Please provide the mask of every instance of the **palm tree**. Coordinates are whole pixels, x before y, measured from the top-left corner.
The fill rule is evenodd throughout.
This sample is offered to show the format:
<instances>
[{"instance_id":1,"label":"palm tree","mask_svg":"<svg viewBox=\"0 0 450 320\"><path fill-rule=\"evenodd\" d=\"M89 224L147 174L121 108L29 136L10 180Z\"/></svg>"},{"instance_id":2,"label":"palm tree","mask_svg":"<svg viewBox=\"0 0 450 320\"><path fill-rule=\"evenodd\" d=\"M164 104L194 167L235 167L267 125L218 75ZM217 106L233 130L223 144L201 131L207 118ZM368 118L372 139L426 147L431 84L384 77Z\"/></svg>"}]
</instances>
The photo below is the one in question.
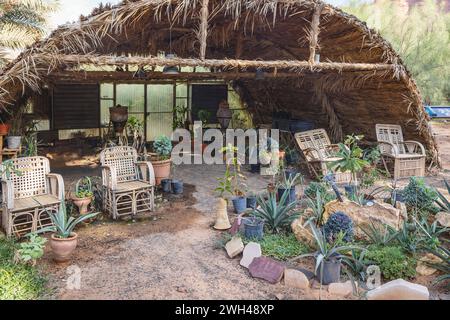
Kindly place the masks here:
<instances>
[{"instance_id":1,"label":"palm tree","mask_svg":"<svg viewBox=\"0 0 450 320\"><path fill-rule=\"evenodd\" d=\"M56 0L2 0L0 3L0 66L7 61L6 55L13 50L19 50L31 44L46 34L46 20L49 13L55 10L58 4Z\"/></svg>"}]
</instances>

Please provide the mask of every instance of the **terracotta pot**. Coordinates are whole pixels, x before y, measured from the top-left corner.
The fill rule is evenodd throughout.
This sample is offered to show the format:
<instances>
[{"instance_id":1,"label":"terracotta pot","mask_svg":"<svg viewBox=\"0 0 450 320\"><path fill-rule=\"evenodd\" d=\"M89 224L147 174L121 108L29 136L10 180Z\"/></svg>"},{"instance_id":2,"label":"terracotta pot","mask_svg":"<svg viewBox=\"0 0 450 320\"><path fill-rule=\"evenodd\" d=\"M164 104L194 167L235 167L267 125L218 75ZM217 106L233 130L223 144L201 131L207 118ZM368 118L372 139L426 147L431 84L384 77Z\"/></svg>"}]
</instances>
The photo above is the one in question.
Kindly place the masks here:
<instances>
[{"instance_id":1,"label":"terracotta pot","mask_svg":"<svg viewBox=\"0 0 450 320\"><path fill-rule=\"evenodd\" d=\"M10 126L8 125L10 124L6 124L0 123L0 135L7 135L9 131Z\"/></svg>"},{"instance_id":2,"label":"terracotta pot","mask_svg":"<svg viewBox=\"0 0 450 320\"><path fill-rule=\"evenodd\" d=\"M50 246L52 250L54 260L58 262L65 262L70 260L71 255L75 249L77 245L77 240L78 236L75 232L71 232L71 237L67 238L60 238L53 234L51 235L50 242Z\"/></svg>"},{"instance_id":3,"label":"terracotta pot","mask_svg":"<svg viewBox=\"0 0 450 320\"><path fill-rule=\"evenodd\" d=\"M78 207L80 215L83 215L87 213L88 211L88 207L92 200L92 197L85 197L83 198L73 197L72 200L74 204Z\"/></svg>"},{"instance_id":4,"label":"terracotta pot","mask_svg":"<svg viewBox=\"0 0 450 320\"><path fill-rule=\"evenodd\" d=\"M171 160L172 159L166 159L168 160L155 161L151 161L154 170L156 182L157 185L160 185L162 179L166 179L170 176Z\"/></svg>"}]
</instances>

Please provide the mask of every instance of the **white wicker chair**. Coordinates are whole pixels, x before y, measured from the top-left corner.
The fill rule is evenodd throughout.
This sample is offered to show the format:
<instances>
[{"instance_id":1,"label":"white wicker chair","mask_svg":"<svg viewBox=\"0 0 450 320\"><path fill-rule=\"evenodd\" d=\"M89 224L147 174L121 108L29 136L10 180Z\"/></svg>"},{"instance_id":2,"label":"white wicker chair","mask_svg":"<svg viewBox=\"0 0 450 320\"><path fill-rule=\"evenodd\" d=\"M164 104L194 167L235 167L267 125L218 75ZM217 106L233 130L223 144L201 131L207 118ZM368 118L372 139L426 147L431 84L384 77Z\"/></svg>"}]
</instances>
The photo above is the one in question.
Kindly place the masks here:
<instances>
[{"instance_id":1,"label":"white wicker chair","mask_svg":"<svg viewBox=\"0 0 450 320\"><path fill-rule=\"evenodd\" d=\"M422 144L416 141L404 141L403 138L402 129L400 125L383 124L376 124L376 133L379 146L382 155L382 159L385 167L388 172L393 173L394 179L404 178L412 176L425 176L425 162L426 156L425 149Z\"/></svg>"},{"instance_id":2,"label":"white wicker chair","mask_svg":"<svg viewBox=\"0 0 450 320\"><path fill-rule=\"evenodd\" d=\"M133 147L123 146L119 146L104 149L100 155L100 160L102 167L103 201L103 209L110 214L113 219L128 215L135 215L141 212L152 211L154 208L154 195L155 177L153 167L150 162L142 161L137 161L137 151Z\"/></svg>"},{"instance_id":3,"label":"white wicker chair","mask_svg":"<svg viewBox=\"0 0 450 320\"><path fill-rule=\"evenodd\" d=\"M333 144L332 145L325 129L315 129L302 132L297 132L294 136L299 147L302 151L307 162L310 173L316 177L322 177L330 172L326 164L340 159L334 155L338 150L338 145ZM343 172L333 172L336 183L348 183L351 179L351 173L349 172L341 173Z\"/></svg>"},{"instance_id":4,"label":"white wicker chair","mask_svg":"<svg viewBox=\"0 0 450 320\"><path fill-rule=\"evenodd\" d=\"M36 231L52 224L49 214L57 211L61 202L64 198L64 185L62 175L50 173L49 160L44 157L37 156L35 157L27 157L17 158L10 160L18 173L12 172L9 179L3 171L2 180L2 195L3 199L2 208L2 225L8 237L13 236L20 237L30 232Z\"/></svg>"}]
</instances>

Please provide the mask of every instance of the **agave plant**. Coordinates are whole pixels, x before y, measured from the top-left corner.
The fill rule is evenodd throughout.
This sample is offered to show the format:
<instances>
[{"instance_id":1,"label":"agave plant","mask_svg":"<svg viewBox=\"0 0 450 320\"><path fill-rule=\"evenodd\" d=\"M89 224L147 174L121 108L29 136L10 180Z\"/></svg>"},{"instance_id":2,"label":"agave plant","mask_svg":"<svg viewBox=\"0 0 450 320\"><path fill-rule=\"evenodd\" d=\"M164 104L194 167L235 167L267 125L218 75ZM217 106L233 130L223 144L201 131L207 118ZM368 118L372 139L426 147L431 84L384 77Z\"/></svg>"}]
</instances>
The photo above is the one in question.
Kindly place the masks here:
<instances>
[{"instance_id":1,"label":"agave plant","mask_svg":"<svg viewBox=\"0 0 450 320\"><path fill-rule=\"evenodd\" d=\"M76 218L67 215L67 212L64 200L62 200L57 213L48 212L49 215L53 224L53 225L45 227L37 231L37 233L53 232L60 238L69 238L73 231L76 226L80 223L86 220L94 217L99 214L99 212L95 212L82 215Z\"/></svg>"},{"instance_id":2,"label":"agave plant","mask_svg":"<svg viewBox=\"0 0 450 320\"><path fill-rule=\"evenodd\" d=\"M308 196L306 200L307 202L307 206L312 210L313 214L313 221L314 219L316 225L318 226L322 224L323 222L323 214L325 209L324 207L324 203L325 205L322 194L317 188L315 198L309 197Z\"/></svg>"},{"instance_id":3,"label":"agave plant","mask_svg":"<svg viewBox=\"0 0 450 320\"><path fill-rule=\"evenodd\" d=\"M435 203L444 211L450 213L450 202L442 193L437 190L438 199L435 200ZM450 194L450 187L449 183L445 180L444 179L444 183L446 187L448 193Z\"/></svg>"},{"instance_id":4,"label":"agave plant","mask_svg":"<svg viewBox=\"0 0 450 320\"><path fill-rule=\"evenodd\" d=\"M369 226L360 226L360 228L364 234L368 237L371 242L376 245L383 245L383 246L387 245L396 239L398 233L395 229L388 225L384 224L383 225L376 223L371 219Z\"/></svg>"},{"instance_id":5,"label":"agave plant","mask_svg":"<svg viewBox=\"0 0 450 320\"><path fill-rule=\"evenodd\" d=\"M253 215L262 219L265 220L266 224L271 230L272 232L277 233L284 227L289 226L292 222L294 220L299 217L300 211L295 209L297 204L297 199L288 204L287 199L289 194L289 190L286 190L282 195L277 204L275 193L269 193L269 196L267 200L261 196L257 198L258 207L253 211Z\"/></svg>"}]
</instances>

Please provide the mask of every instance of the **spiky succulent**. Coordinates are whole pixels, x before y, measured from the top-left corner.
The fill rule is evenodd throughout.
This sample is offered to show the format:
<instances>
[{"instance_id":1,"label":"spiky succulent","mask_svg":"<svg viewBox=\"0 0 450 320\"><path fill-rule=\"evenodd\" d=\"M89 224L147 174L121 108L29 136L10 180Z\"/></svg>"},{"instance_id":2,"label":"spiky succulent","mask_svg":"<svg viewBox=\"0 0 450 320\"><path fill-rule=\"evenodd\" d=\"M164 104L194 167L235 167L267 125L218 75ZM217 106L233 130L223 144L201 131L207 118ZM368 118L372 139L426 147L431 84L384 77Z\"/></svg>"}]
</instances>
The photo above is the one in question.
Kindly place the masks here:
<instances>
[{"instance_id":1,"label":"spiky succulent","mask_svg":"<svg viewBox=\"0 0 450 320\"><path fill-rule=\"evenodd\" d=\"M354 233L353 228L353 220L343 212L339 211L332 214L328 219L325 224L323 228L328 241L333 243L340 233L344 234L342 240L346 242L352 241Z\"/></svg>"}]
</instances>

